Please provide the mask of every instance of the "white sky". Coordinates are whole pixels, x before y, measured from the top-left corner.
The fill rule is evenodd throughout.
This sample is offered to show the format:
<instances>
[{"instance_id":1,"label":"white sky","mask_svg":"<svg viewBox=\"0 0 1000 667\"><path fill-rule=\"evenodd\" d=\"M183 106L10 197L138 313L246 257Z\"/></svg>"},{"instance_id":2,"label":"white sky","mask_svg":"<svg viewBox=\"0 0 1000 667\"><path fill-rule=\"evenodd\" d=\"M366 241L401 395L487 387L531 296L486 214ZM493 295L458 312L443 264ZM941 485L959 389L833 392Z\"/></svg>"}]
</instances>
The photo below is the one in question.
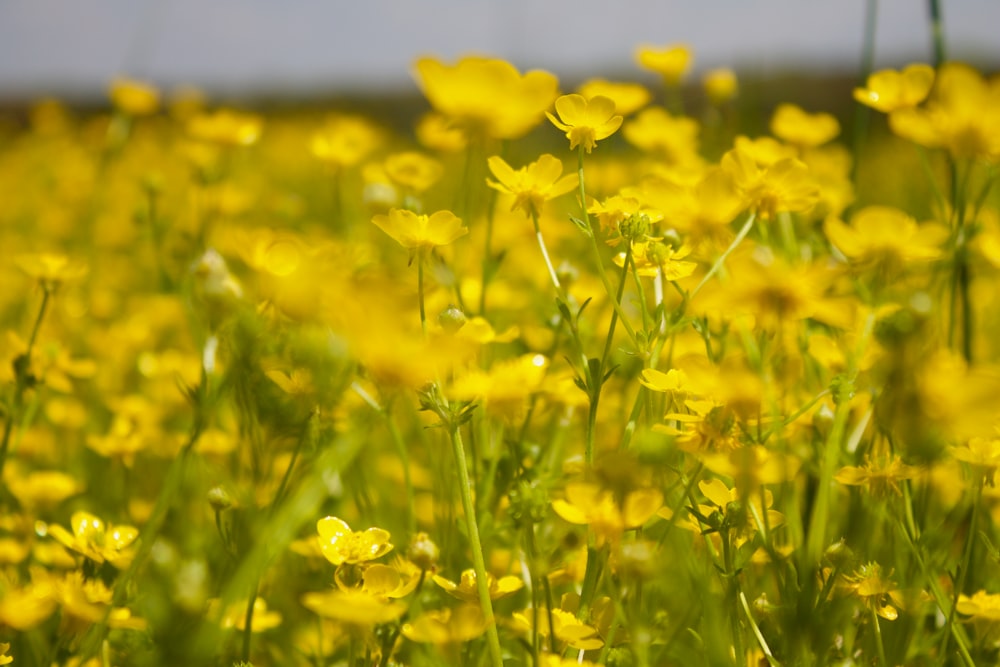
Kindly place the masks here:
<instances>
[{"instance_id":1,"label":"white sky","mask_svg":"<svg viewBox=\"0 0 1000 667\"><path fill-rule=\"evenodd\" d=\"M609 72L641 77L631 60L634 46L642 42L660 45L684 41L694 49L697 70L730 65L743 72L772 72L818 68L858 71L866 0L0 0L0 98L15 98L47 93L100 96L113 75L126 73L166 85L192 83L222 94L264 92L332 92L344 90L414 89L410 66L417 55L432 54L449 60L470 51L508 58L523 69L542 68L570 78ZM996 0L942 0L950 56L994 68L1000 65L1000 3ZM876 66L896 66L908 60L930 60L930 33L925 0L878 0Z\"/></svg>"}]
</instances>

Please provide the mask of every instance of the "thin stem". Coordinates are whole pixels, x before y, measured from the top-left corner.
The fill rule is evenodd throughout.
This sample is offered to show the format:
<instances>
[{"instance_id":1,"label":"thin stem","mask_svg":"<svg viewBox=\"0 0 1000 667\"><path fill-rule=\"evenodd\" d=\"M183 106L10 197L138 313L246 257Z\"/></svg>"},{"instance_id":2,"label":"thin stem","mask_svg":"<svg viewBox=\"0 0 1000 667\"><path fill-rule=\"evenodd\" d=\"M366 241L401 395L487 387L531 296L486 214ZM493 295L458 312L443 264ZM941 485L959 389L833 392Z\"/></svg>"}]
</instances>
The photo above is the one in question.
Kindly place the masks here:
<instances>
[{"instance_id":1,"label":"thin stem","mask_svg":"<svg viewBox=\"0 0 1000 667\"><path fill-rule=\"evenodd\" d=\"M879 667L888 667L889 664L886 658L885 649L877 613L873 607L869 609L870 618L874 631L874 635L876 644L878 663Z\"/></svg>"},{"instance_id":2,"label":"thin stem","mask_svg":"<svg viewBox=\"0 0 1000 667\"><path fill-rule=\"evenodd\" d=\"M878 0L866 0L866 9L861 64L859 74L859 81L864 82L871 73L873 68L875 45L875 34L877 19ZM859 168L860 157L867 143L871 114L870 108L856 101L855 107L853 139L854 157L853 166L854 182L857 183L857 176Z\"/></svg>"},{"instance_id":3,"label":"thin stem","mask_svg":"<svg viewBox=\"0 0 1000 667\"><path fill-rule=\"evenodd\" d=\"M728 257L740 244L749 233L753 225L756 218L755 212L751 212L743 226L739 231L731 244L715 262L696 287L689 293L688 298L693 298L704 286L722 267Z\"/></svg>"},{"instance_id":4,"label":"thin stem","mask_svg":"<svg viewBox=\"0 0 1000 667\"><path fill-rule=\"evenodd\" d=\"M15 362L15 388L10 410L7 417L2 438L0 442L0 480L2 478L13 429L14 423L21 420L21 410L23 406L24 394L28 387L28 381L32 354L42 322L46 313L51 294L49 287L43 285L43 298L41 303L31 331L25 352ZM24 363L18 367L17 363Z\"/></svg>"},{"instance_id":5,"label":"thin stem","mask_svg":"<svg viewBox=\"0 0 1000 667\"><path fill-rule=\"evenodd\" d=\"M424 252L420 249L418 256L418 291L419 313L422 331L426 337L427 329L425 308L424 293Z\"/></svg>"},{"instance_id":6,"label":"thin stem","mask_svg":"<svg viewBox=\"0 0 1000 667\"><path fill-rule=\"evenodd\" d=\"M633 328L625 316L620 302L614 299L615 292L604 270L600 249L598 245L596 233L591 223L589 214L587 210L584 177L584 148L581 143L578 153L578 169L579 193L582 212L582 218L587 228L587 235L590 241L591 250L597 267L597 272L602 281L607 294L612 300L612 305L634 344L637 344L638 338Z\"/></svg>"},{"instance_id":7,"label":"thin stem","mask_svg":"<svg viewBox=\"0 0 1000 667\"><path fill-rule=\"evenodd\" d=\"M956 609L959 595L963 593L971 563L974 546L977 534L977 527L982 504L984 483L984 475L979 472L973 505L972 514L961 561L957 575L946 626L950 627L954 625ZM946 655L951 634L945 633L942 649L942 655Z\"/></svg>"},{"instance_id":8,"label":"thin stem","mask_svg":"<svg viewBox=\"0 0 1000 667\"><path fill-rule=\"evenodd\" d=\"M562 287L560 283L555 270L549 256L539 223L537 213L532 210L531 219L534 226L537 241L550 276L553 285L559 295L562 295Z\"/></svg>"},{"instance_id":9,"label":"thin stem","mask_svg":"<svg viewBox=\"0 0 1000 667\"><path fill-rule=\"evenodd\" d=\"M252 637L252 624L255 604L258 593L258 582L256 579L251 586L250 594L248 598L244 621L244 629L242 645L242 661L249 663Z\"/></svg>"},{"instance_id":10,"label":"thin stem","mask_svg":"<svg viewBox=\"0 0 1000 667\"><path fill-rule=\"evenodd\" d=\"M940 5L940 0L929 0L929 9L931 25L935 67L939 67L946 61L946 52L943 27L942 15Z\"/></svg>"},{"instance_id":11,"label":"thin stem","mask_svg":"<svg viewBox=\"0 0 1000 667\"><path fill-rule=\"evenodd\" d=\"M449 430L459 481L461 498L467 526L468 536L472 553L480 604L482 608L487 626L487 642L493 667L503 667L503 662L498 633L489 592L485 563L476 516L471 494L471 486L463 443L458 424L451 424Z\"/></svg>"}]
</instances>

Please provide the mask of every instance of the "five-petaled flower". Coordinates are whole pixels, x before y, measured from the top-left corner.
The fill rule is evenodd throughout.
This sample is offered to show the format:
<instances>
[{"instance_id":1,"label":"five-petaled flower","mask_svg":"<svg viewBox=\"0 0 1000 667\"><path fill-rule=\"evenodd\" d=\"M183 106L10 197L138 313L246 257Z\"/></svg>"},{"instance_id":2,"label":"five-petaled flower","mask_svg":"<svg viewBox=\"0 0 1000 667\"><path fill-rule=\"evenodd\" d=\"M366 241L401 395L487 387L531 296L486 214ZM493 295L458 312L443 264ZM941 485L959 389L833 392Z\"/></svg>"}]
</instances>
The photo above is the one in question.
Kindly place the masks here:
<instances>
[{"instance_id":1,"label":"five-petaled flower","mask_svg":"<svg viewBox=\"0 0 1000 667\"><path fill-rule=\"evenodd\" d=\"M515 170L499 156L490 157L487 164L498 181L487 180L487 184L493 189L515 196L510 211L521 210L530 218L537 218L540 214L544 202L567 193L574 189L579 182L575 173L562 177L563 163L550 154L543 154L537 160L522 168Z\"/></svg>"},{"instance_id":2,"label":"five-petaled flower","mask_svg":"<svg viewBox=\"0 0 1000 667\"><path fill-rule=\"evenodd\" d=\"M352 531L347 523L336 517L329 516L317 521L320 547L325 558L335 565L364 563L378 558L393 550L388 531L375 527L357 532Z\"/></svg>"},{"instance_id":3,"label":"five-petaled flower","mask_svg":"<svg viewBox=\"0 0 1000 667\"><path fill-rule=\"evenodd\" d=\"M548 112L545 114L556 127L565 132L570 142L570 150L574 149L580 144L588 154L596 146L596 142L614 134L622 124L623 116L615 114L615 102L608 98L600 95L588 99L579 94L563 95L555 100L555 108L559 118Z\"/></svg>"}]
</instances>

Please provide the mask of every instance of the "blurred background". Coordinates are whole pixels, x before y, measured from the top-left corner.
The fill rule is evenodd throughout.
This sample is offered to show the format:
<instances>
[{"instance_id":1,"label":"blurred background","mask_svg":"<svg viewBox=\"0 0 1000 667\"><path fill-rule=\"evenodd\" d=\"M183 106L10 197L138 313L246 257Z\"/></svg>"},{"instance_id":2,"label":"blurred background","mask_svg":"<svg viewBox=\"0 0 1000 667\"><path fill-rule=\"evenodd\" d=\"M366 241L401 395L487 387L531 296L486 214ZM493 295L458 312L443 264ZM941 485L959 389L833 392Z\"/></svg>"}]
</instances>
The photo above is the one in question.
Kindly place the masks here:
<instances>
[{"instance_id":1,"label":"blurred background","mask_svg":"<svg viewBox=\"0 0 1000 667\"><path fill-rule=\"evenodd\" d=\"M132 0L3 0L0 4L0 102L17 104L42 96L54 96L82 103L103 102L109 81L118 74L145 79L165 89L187 84L202 88L212 99L303 100L345 95L418 94L411 73L414 57L432 54L447 60L472 52L507 58L522 69L548 69L570 84L590 75L646 80L632 61L635 45L686 42L695 52L694 82L707 69L732 66L744 80L803 75L855 79L861 67L866 15L872 5L876 8L874 67L933 60L927 2L918 0L831 0L824 2L797 0L628 0L617 2L590 0ZM942 0L948 59L963 59L991 72L1000 64L1000 3L995 0Z\"/></svg>"}]
</instances>

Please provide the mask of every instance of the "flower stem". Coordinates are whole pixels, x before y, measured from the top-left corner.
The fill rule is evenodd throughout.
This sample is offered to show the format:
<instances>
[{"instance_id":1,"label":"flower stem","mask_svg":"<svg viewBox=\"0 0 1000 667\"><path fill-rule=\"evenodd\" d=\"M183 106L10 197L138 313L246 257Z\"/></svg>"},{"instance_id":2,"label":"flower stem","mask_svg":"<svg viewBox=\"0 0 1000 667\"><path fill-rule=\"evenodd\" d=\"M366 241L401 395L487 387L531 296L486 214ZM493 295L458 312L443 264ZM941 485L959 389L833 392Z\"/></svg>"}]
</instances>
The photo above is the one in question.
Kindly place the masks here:
<instances>
[{"instance_id":1,"label":"flower stem","mask_svg":"<svg viewBox=\"0 0 1000 667\"><path fill-rule=\"evenodd\" d=\"M426 337L427 331L424 295L424 252L421 250L418 255L418 293L419 313L422 332Z\"/></svg>"},{"instance_id":2,"label":"flower stem","mask_svg":"<svg viewBox=\"0 0 1000 667\"><path fill-rule=\"evenodd\" d=\"M736 249L749 233L754 223L756 216L755 212L751 212L743 226L739 231L731 244L715 262L696 287L689 293L688 298L693 298L715 274L722 266L730 254Z\"/></svg>"},{"instance_id":3,"label":"flower stem","mask_svg":"<svg viewBox=\"0 0 1000 667\"><path fill-rule=\"evenodd\" d=\"M29 387L29 379L32 353L50 300L51 292L48 287L43 286L43 298L30 335L25 352L15 360L15 387L10 410L7 417L2 438L0 442L0 479L2 479L3 473L15 422L20 421L22 416L21 411L24 401L24 393Z\"/></svg>"},{"instance_id":4,"label":"flower stem","mask_svg":"<svg viewBox=\"0 0 1000 667\"><path fill-rule=\"evenodd\" d=\"M538 244L549 273L550 278L558 294L561 296L563 291L555 270L549 256L547 249L540 227L537 214L533 210L531 216L534 227Z\"/></svg>"},{"instance_id":5,"label":"flower stem","mask_svg":"<svg viewBox=\"0 0 1000 667\"><path fill-rule=\"evenodd\" d=\"M586 225L592 253L597 267L597 272L601 279L607 293L618 316L633 342L637 345L638 339L634 330L623 312L621 303L614 298L615 291L612 287L603 267L603 262L597 240L596 233L591 223L589 214L587 210L584 177L584 149L582 144L578 151L578 167L579 193L583 220Z\"/></svg>"},{"instance_id":6,"label":"flower stem","mask_svg":"<svg viewBox=\"0 0 1000 667\"><path fill-rule=\"evenodd\" d=\"M471 492L471 485L460 428L457 424L449 424L449 430L458 476L463 509L465 515L469 540L472 553L479 599L487 626L487 641L492 667L503 667L501 648L490 596L484 557Z\"/></svg>"},{"instance_id":7,"label":"flower stem","mask_svg":"<svg viewBox=\"0 0 1000 667\"><path fill-rule=\"evenodd\" d=\"M946 54L940 0L929 0L929 9L933 41L935 67L939 67L946 61Z\"/></svg>"}]
</instances>

